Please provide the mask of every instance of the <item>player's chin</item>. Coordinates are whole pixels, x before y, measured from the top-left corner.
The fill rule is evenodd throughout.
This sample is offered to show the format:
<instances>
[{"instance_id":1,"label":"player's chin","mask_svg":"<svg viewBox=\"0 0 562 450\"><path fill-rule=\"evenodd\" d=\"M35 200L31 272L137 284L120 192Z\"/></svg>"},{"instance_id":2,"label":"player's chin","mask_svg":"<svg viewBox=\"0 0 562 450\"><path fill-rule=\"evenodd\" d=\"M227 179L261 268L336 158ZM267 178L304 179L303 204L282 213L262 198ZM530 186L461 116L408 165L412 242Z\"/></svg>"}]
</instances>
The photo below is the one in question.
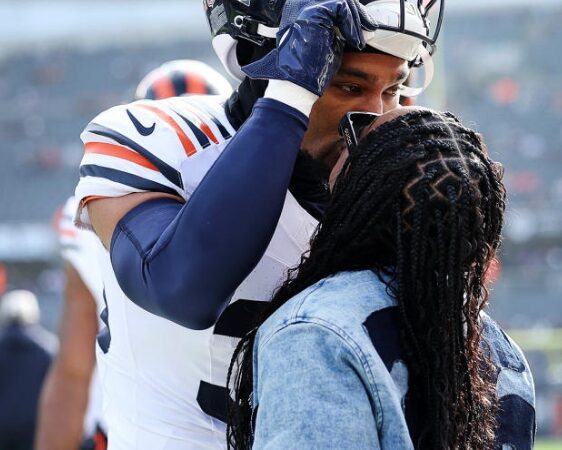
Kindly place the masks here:
<instances>
[{"instance_id":1,"label":"player's chin","mask_svg":"<svg viewBox=\"0 0 562 450\"><path fill-rule=\"evenodd\" d=\"M326 155L326 159L325 163L330 172L333 170L343 152L346 150L346 145L344 139L339 139L330 145L325 154Z\"/></svg>"},{"instance_id":2,"label":"player's chin","mask_svg":"<svg viewBox=\"0 0 562 450\"><path fill-rule=\"evenodd\" d=\"M318 170L327 178L336 164L345 147L345 142L338 135L338 138L323 143L313 148L302 149L302 152L306 154L313 159L316 164Z\"/></svg>"}]
</instances>

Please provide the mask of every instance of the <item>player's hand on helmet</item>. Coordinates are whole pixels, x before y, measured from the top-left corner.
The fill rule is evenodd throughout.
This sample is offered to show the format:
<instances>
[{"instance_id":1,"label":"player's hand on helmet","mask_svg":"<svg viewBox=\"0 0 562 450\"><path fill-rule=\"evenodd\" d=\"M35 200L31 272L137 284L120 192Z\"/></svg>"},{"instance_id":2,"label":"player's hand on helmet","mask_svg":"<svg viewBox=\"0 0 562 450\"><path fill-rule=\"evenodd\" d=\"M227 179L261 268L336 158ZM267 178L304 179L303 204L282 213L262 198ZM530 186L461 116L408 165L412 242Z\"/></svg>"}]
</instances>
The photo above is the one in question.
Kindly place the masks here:
<instances>
[{"instance_id":1,"label":"player's hand on helmet","mask_svg":"<svg viewBox=\"0 0 562 450\"><path fill-rule=\"evenodd\" d=\"M277 48L262 59L241 68L250 78L263 79L286 80L302 87L316 95L321 96L340 66L344 46L361 49L365 46L361 24L360 15L354 0L287 0L283 10L280 29L277 35Z\"/></svg>"}]
</instances>

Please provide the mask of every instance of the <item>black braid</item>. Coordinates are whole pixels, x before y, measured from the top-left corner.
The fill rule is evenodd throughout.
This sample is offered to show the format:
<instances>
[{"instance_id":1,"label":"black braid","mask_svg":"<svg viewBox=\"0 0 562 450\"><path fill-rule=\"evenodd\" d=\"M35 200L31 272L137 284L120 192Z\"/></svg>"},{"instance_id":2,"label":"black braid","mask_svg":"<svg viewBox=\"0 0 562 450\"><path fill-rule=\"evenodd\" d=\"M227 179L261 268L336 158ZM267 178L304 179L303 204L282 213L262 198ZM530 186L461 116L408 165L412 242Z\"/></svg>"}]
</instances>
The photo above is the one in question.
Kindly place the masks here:
<instances>
[{"instance_id":1,"label":"black braid","mask_svg":"<svg viewBox=\"0 0 562 450\"><path fill-rule=\"evenodd\" d=\"M414 443L417 449L487 449L493 447L496 403L491 367L481 344L480 313L487 303L486 272L499 247L505 206L505 192L497 165L488 158L483 140L473 131L462 126L452 114L419 109L385 123L366 137L344 165L335 186L332 200L311 242L311 248L297 268L290 270L286 281L276 293L267 312L256 325L260 324L290 298L322 279L342 271L371 269L386 283L387 292L397 300L400 320L400 339L411 376L409 391L423 412L421 432ZM252 351L256 333L255 329L241 341L235 353L228 377L233 396L227 435L230 448L250 449L253 441L252 414Z\"/></svg>"}]
</instances>

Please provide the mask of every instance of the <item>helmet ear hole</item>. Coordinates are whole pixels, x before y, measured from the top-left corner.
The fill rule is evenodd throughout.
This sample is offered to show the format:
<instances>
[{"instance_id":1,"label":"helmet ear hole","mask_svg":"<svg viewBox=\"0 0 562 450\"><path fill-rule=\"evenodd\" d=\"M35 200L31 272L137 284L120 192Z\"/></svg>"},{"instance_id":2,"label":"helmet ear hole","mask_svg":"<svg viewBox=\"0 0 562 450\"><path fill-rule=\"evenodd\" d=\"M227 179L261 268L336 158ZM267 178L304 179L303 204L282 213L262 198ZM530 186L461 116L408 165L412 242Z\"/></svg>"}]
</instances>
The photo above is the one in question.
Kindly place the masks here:
<instances>
[{"instance_id":1,"label":"helmet ear hole","mask_svg":"<svg viewBox=\"0 0 562 450\"><path fill-rule=\"evenodd\" d=\"M237 59L240 65L243 66L251 63L254 55L255 49L255 45L247 40L240 39L236 47L236 53Z\"/></svg>"},{"instance_id":2,"label":"helmet ear hole","mask_svg":"<svg viewBox=\"0 0 562 450\"><path fill-rule=\"evenodd\" d=\"M236 49L236 55L240 66L246 65L256 61L262 58L268 54L272 50L276 48L275 40L271 39L266 40L261 46L251 42L243 39L239 39Z\"/></svg>"}]
</instances>

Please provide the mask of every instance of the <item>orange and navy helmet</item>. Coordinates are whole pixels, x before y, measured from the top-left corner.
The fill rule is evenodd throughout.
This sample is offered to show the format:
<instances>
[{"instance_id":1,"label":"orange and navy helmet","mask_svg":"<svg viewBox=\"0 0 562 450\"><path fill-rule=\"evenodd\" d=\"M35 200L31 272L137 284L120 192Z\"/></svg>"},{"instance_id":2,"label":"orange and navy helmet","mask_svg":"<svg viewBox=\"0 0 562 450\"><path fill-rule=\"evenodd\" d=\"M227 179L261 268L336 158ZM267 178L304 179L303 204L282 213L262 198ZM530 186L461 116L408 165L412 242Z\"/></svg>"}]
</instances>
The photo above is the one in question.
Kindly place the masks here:
<instances>
[{"instance_id":1,"label":"orange and navy helmet","mask_svg":"<svg viewBox=\"0 0 562 450\"><path fill-rule=\"evenodd\" d=\"M224 95L229 96L232 92L232 88L229 82L219 73L208 65L202 62L194 60L177 60L167 62L147 74L139 84L134 95L136 100L145 99L151 99L155 100L184 95L198 94L209 95Z\"/></svg>"}]
</instances>

